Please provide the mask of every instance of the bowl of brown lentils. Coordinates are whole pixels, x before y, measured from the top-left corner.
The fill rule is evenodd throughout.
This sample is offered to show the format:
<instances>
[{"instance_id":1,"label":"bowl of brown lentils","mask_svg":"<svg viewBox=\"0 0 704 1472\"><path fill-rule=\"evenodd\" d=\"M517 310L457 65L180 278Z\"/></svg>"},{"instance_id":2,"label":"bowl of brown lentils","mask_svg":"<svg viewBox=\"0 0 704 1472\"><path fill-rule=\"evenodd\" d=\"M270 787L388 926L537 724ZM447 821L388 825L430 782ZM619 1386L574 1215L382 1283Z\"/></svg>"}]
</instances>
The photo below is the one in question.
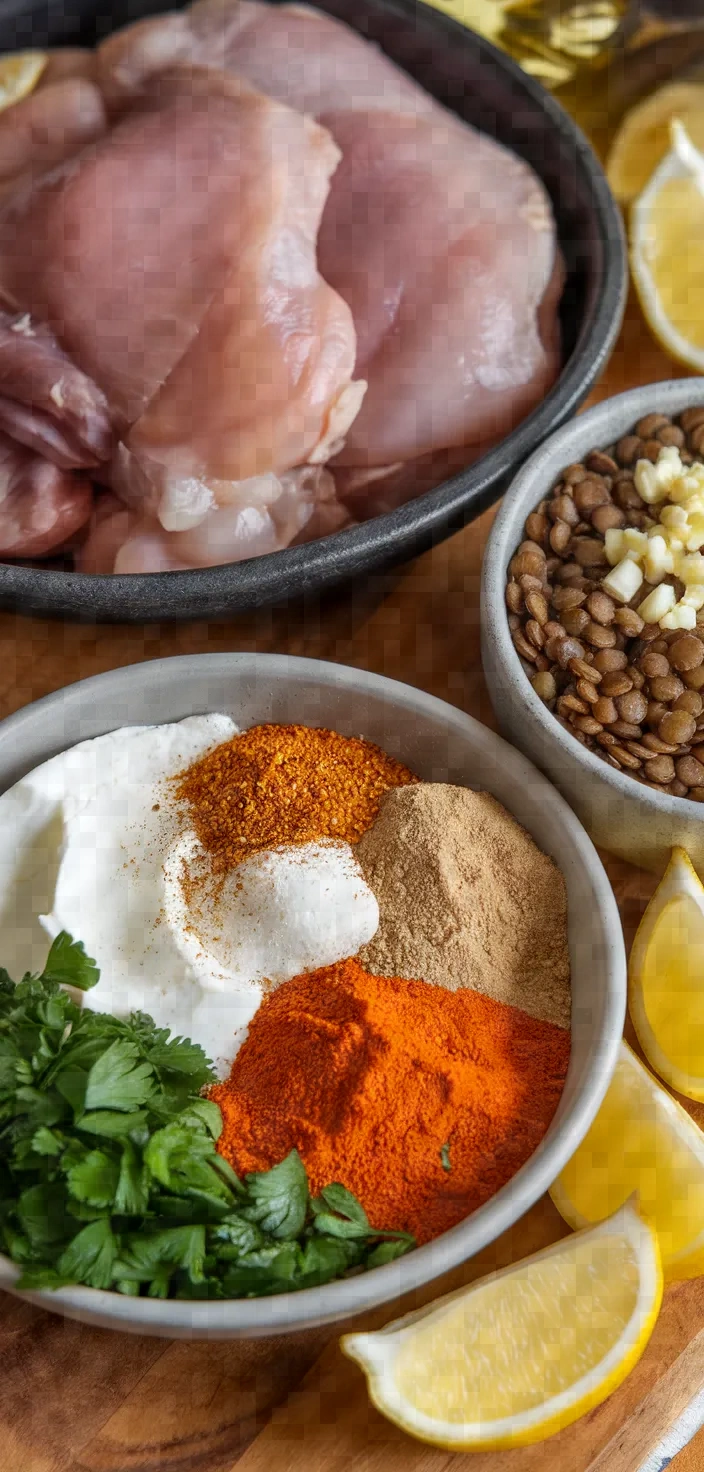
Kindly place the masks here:
<instances>
[{"instance_id":1,"label":"bowl of brown lentils","mask_svg":"<svg viewBox=\"0 0 704 1472\"><path fill-rule=\"evenodd\" d=\"M548 439L525 465L508 489L492 530L484 562L482 593L482 656L492 701L504 734L554 780L599 846L652 869L661 870L674 843L680 843L704 865L704 379L690 378L645 386L600 403Z\"/></svg>"}]
</instances>

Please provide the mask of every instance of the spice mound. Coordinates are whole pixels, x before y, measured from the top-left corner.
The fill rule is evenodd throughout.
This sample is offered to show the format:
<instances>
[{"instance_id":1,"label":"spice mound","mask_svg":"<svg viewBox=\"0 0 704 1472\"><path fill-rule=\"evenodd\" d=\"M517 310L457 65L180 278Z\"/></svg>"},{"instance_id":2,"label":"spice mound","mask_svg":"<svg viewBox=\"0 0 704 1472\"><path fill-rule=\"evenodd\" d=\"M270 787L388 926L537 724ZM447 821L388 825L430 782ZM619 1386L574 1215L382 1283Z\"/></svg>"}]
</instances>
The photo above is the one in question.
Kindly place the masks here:
<instances>
[{"instance_id":1,"label":"spice mound","mask_svg":"<svg viewBox=\"0 0 704 1472\"><path fill-rule=\"evenodd\" d=\"M525 538L511 561L505 597L514 646L536 693L571 735L616 769L672 796L704 802L704 405L688 407L674 420L663 414L649 413L612 447L593 450L582 463L567 466L550 493L526 519Z\"/></svg>"},{"instance_id":2,"label":"spice mound","mask_svg":"<svg viewBox=\"0 0 704 1472\"><path fill-rule=\"evenodd\" d=\"M314 1194L333 1179L357 1194L371 1219L412 1233L420 1243L430 1240L455 1225L497 1192L529 1158L546 1132L559 1102L569 1061L570 1033L466 988L454 993L421 980L371 977L354 958L286 982L262 1001L227 1081L210 1091L223 1113L223 1131L217 1147L239 1174L269 1168L296 1147L302 1156Z\"/></svg>"},{"instance_id":3,"label":"spice mound","mask_svg":"<svg viewBox=\"0 0 704 1472\"><path fill-rule=\"evenodd\" d=\"M567 902L563 875L498 801L489 795L450 784L420 784L390 792L384 797L378 819L356 848L356 857L380 908L380 927L360 952L360 962L374 974L424 980L453 990L466 987L521 1008L531 1016L567 1028L570 1021L570 968L567 937Z\"/></svg>"},{"instance_id":4,"label":"spice mound","mask_svg":"<svg viewBox=\"0 0 704 1472\"><path fill-rule=\"evenodd\" d=\"M189 815L200 841L218 867L226 870L256 852L326 838L356 843L376 817L382 796L391 788L418 781L408 769L373 743L325 729L294 725L257 725L223 744L190 767L180 778L176 795L190 807Z\"/></svg>"}]
</instances>

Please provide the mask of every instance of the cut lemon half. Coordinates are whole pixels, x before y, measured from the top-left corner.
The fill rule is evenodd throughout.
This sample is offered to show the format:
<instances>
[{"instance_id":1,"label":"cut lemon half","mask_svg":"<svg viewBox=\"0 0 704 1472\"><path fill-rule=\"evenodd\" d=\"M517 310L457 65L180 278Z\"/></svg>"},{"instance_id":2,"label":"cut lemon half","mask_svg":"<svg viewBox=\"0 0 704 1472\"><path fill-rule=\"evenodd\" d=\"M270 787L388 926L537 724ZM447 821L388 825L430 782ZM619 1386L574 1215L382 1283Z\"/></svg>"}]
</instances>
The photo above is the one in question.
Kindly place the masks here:
<instances>
[{"instance_id":1,"label":"cut lemon half","mask_svg":"<svg viewBox=\"0 0 704 1472\"><path fill-rule=\"evenodd\" d=\"M36 51L26 51L0 56L0 112L15 104L34 90L48 62L48 54Z\"/></svg>"},{"instance_id":2,"label":"cut lemon half","mask_svg":"<svg viewBox=\"0 0 704 1472\"><path fill-rule=\"evenodd\" d=\"M600 1403L624 1380L643 1352L656 1322L662 1295L662 1275L657 1237L629 1202L608 1221L573 1236L394 1323L379 1333L345 1335L341 1342L345 1353L359 1363L367 1375L370 1398L382 1413L414 1437L448 1449L462 1451L509 1448L543 1440Z\"/></svg>"},{"instance_id":3,"label":"cut lemon half","mask_svg":"<svg viewBox=\"0 0 704 1472\"><path fill-rule=\"evenodd\" d=\"M653 1227L658 1236L665 1279L690 1278L704 1273L704 1134L679 1103L667 1093L626 1044L622 1044L614 1075L599 1112L581 1144L549 1191L553 1201L564 1220L574 1229L585 1228L611 1215L637 1191L640 1211Z\"/></svg>"},{"instance_id":4,"label":"cut lemon half","mask_svg":"<svg viewBox=\"0 0 704 1472\"><path fill-rule=\"evenodd\" d=\"M629 1010L642 1050L654 1071L680 1093L697 1100L704 1100L704 889L684 849L675 848L664 876L647 908L637 932L629 960Z\"/></svg>"},{"instance_id":5,"label":"cut lemon half","mask_svg":"<svg viewBox=\"0 0 704 1472\"><path fill-rule=\"evenodd\" d=\"M704 156L698 152L681 123L675 120L672 125L673 147L656 171L633 207L630 222L630 257L633 278L644 314L653 333L661 345L672 357L700 373L704 372Z\"/></svg>"},{"instance_id":6,"label":"cut lemon half","mask_svg":"<svg viewBox=\"0 0 704 1472\"><path fill-rule=\"evenodd\" d=\"M674 118L680 118L697 148L704 148L704 85L680 82L665 85L628 112L620 127L609 154L606 170L609 183L620 204L629 205L643 191L652 175L670 149L670 124Z\"/></svg>"}]
</instances>

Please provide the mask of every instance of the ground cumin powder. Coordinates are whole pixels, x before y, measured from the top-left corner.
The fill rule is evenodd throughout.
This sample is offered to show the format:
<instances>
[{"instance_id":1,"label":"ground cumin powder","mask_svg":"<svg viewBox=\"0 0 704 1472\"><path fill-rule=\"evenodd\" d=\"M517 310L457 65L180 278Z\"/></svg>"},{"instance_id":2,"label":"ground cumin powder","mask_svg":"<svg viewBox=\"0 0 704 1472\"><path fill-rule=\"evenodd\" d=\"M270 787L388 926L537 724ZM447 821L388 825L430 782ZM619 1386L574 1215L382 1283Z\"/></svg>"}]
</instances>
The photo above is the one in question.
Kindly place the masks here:
<instances>
[{"instance_id":1,"label":"ground cumin powder","mask_svg":"<svg viewBox=\"0 0 704 1472\"><path fill-rule=\"evenodd\" d=\"M503 1186L535 1150L551 1122L564 1084L570 1053L570 1033L467 989L453 993L422 981L372 977L352 959L288 980L261 1003L227 1081L210 1090L223 1112L223 1129L217 1147L239 1174L270 1168L297 1147L306 1166L313 1193L337 1180L360 1198L374 1227L406 1229L423 1243L455 1225Z\"/></svg>"},{"instance_id":2,"label":"ground cumin powder","mask_svg":"<svg viewBox=\"0 0 704 1472\"><path fill-rule=\"evenodd\" d=\"M419 784L389 792L383 799L377 821L356 846L356 856L380 907L380 927L358 957L365 968L376 975L420 978L453 990L467 986L497 1000L519 1007L531 1016L567 1028L570 1022L570 971L567 938L567 908L565 884L561 873L499 802L487 794L448 784Z\"/></svg>"}]
</instances>

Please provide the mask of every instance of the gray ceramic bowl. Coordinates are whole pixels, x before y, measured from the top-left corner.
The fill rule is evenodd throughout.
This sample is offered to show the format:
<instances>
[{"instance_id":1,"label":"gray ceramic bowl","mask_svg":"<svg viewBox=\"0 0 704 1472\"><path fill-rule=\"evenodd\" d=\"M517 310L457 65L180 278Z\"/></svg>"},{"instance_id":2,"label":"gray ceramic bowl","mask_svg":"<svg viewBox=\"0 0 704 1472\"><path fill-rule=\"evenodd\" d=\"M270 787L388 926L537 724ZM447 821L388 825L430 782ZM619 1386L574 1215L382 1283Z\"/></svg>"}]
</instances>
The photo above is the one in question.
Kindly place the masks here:
<instances>
[{"instance_id":1,"label":"gray ceramic bowl","mask_svg":"<svg viewBox=\"0 0 704 1472\"><path fill-rule=\"evenodd\" d=\"M609 884L593 846L565 802L528 762L493 733L453 707L405 685L350 668L296 658L250 654L187 656L132 666L76 684L26 708L0 725L0 791L60 749L126 724L172 721L197 712L226 711L243 727L260 721L303 722L372 738L429 780L447 780L487 789L506 805L564 872L568 893L573 994L572 1055L561 1104L543 1143L510 1183L471 1217L433 1243L384 1268L315 1289L268 1298L210 1303L136 1299L85 1288L26 1294L29 1300L83 1321L124 1330L168 1336L237 1338L279 1333L338 1320L380 1304L429 1281L473 1255L518 1220L554 1179L590 1126L613 1071L625 1012L625 957L619 916ZM18 1273L6 1259L0 1258L0 1287L12 1289Z\"/></svg>"},{"instance_id":2,"label":"gray ceramic bowl","mask_svg":"<svg viewBox=\"0 0 704 1472\"><path fill-rule=\"evenodd\" d=\"M698 867L704 865L704 805L657 793L609 766L568 734L533 692L510 639L504 595L508 564L523 536L526 517L551 488L563 467L580 460L591 448L608 446L627 432L639 418L652 410L674 415L691 404L704 404L704 378L687 378L644 386L600 403L550 437L528 461L510 486L492 530L484 560L482 586L482 658L492 701L503 732L553 780L582 821L596 844L630 861L657 872L663 871L673 844L683 844Z\"/></svg>"}]
</instances>

